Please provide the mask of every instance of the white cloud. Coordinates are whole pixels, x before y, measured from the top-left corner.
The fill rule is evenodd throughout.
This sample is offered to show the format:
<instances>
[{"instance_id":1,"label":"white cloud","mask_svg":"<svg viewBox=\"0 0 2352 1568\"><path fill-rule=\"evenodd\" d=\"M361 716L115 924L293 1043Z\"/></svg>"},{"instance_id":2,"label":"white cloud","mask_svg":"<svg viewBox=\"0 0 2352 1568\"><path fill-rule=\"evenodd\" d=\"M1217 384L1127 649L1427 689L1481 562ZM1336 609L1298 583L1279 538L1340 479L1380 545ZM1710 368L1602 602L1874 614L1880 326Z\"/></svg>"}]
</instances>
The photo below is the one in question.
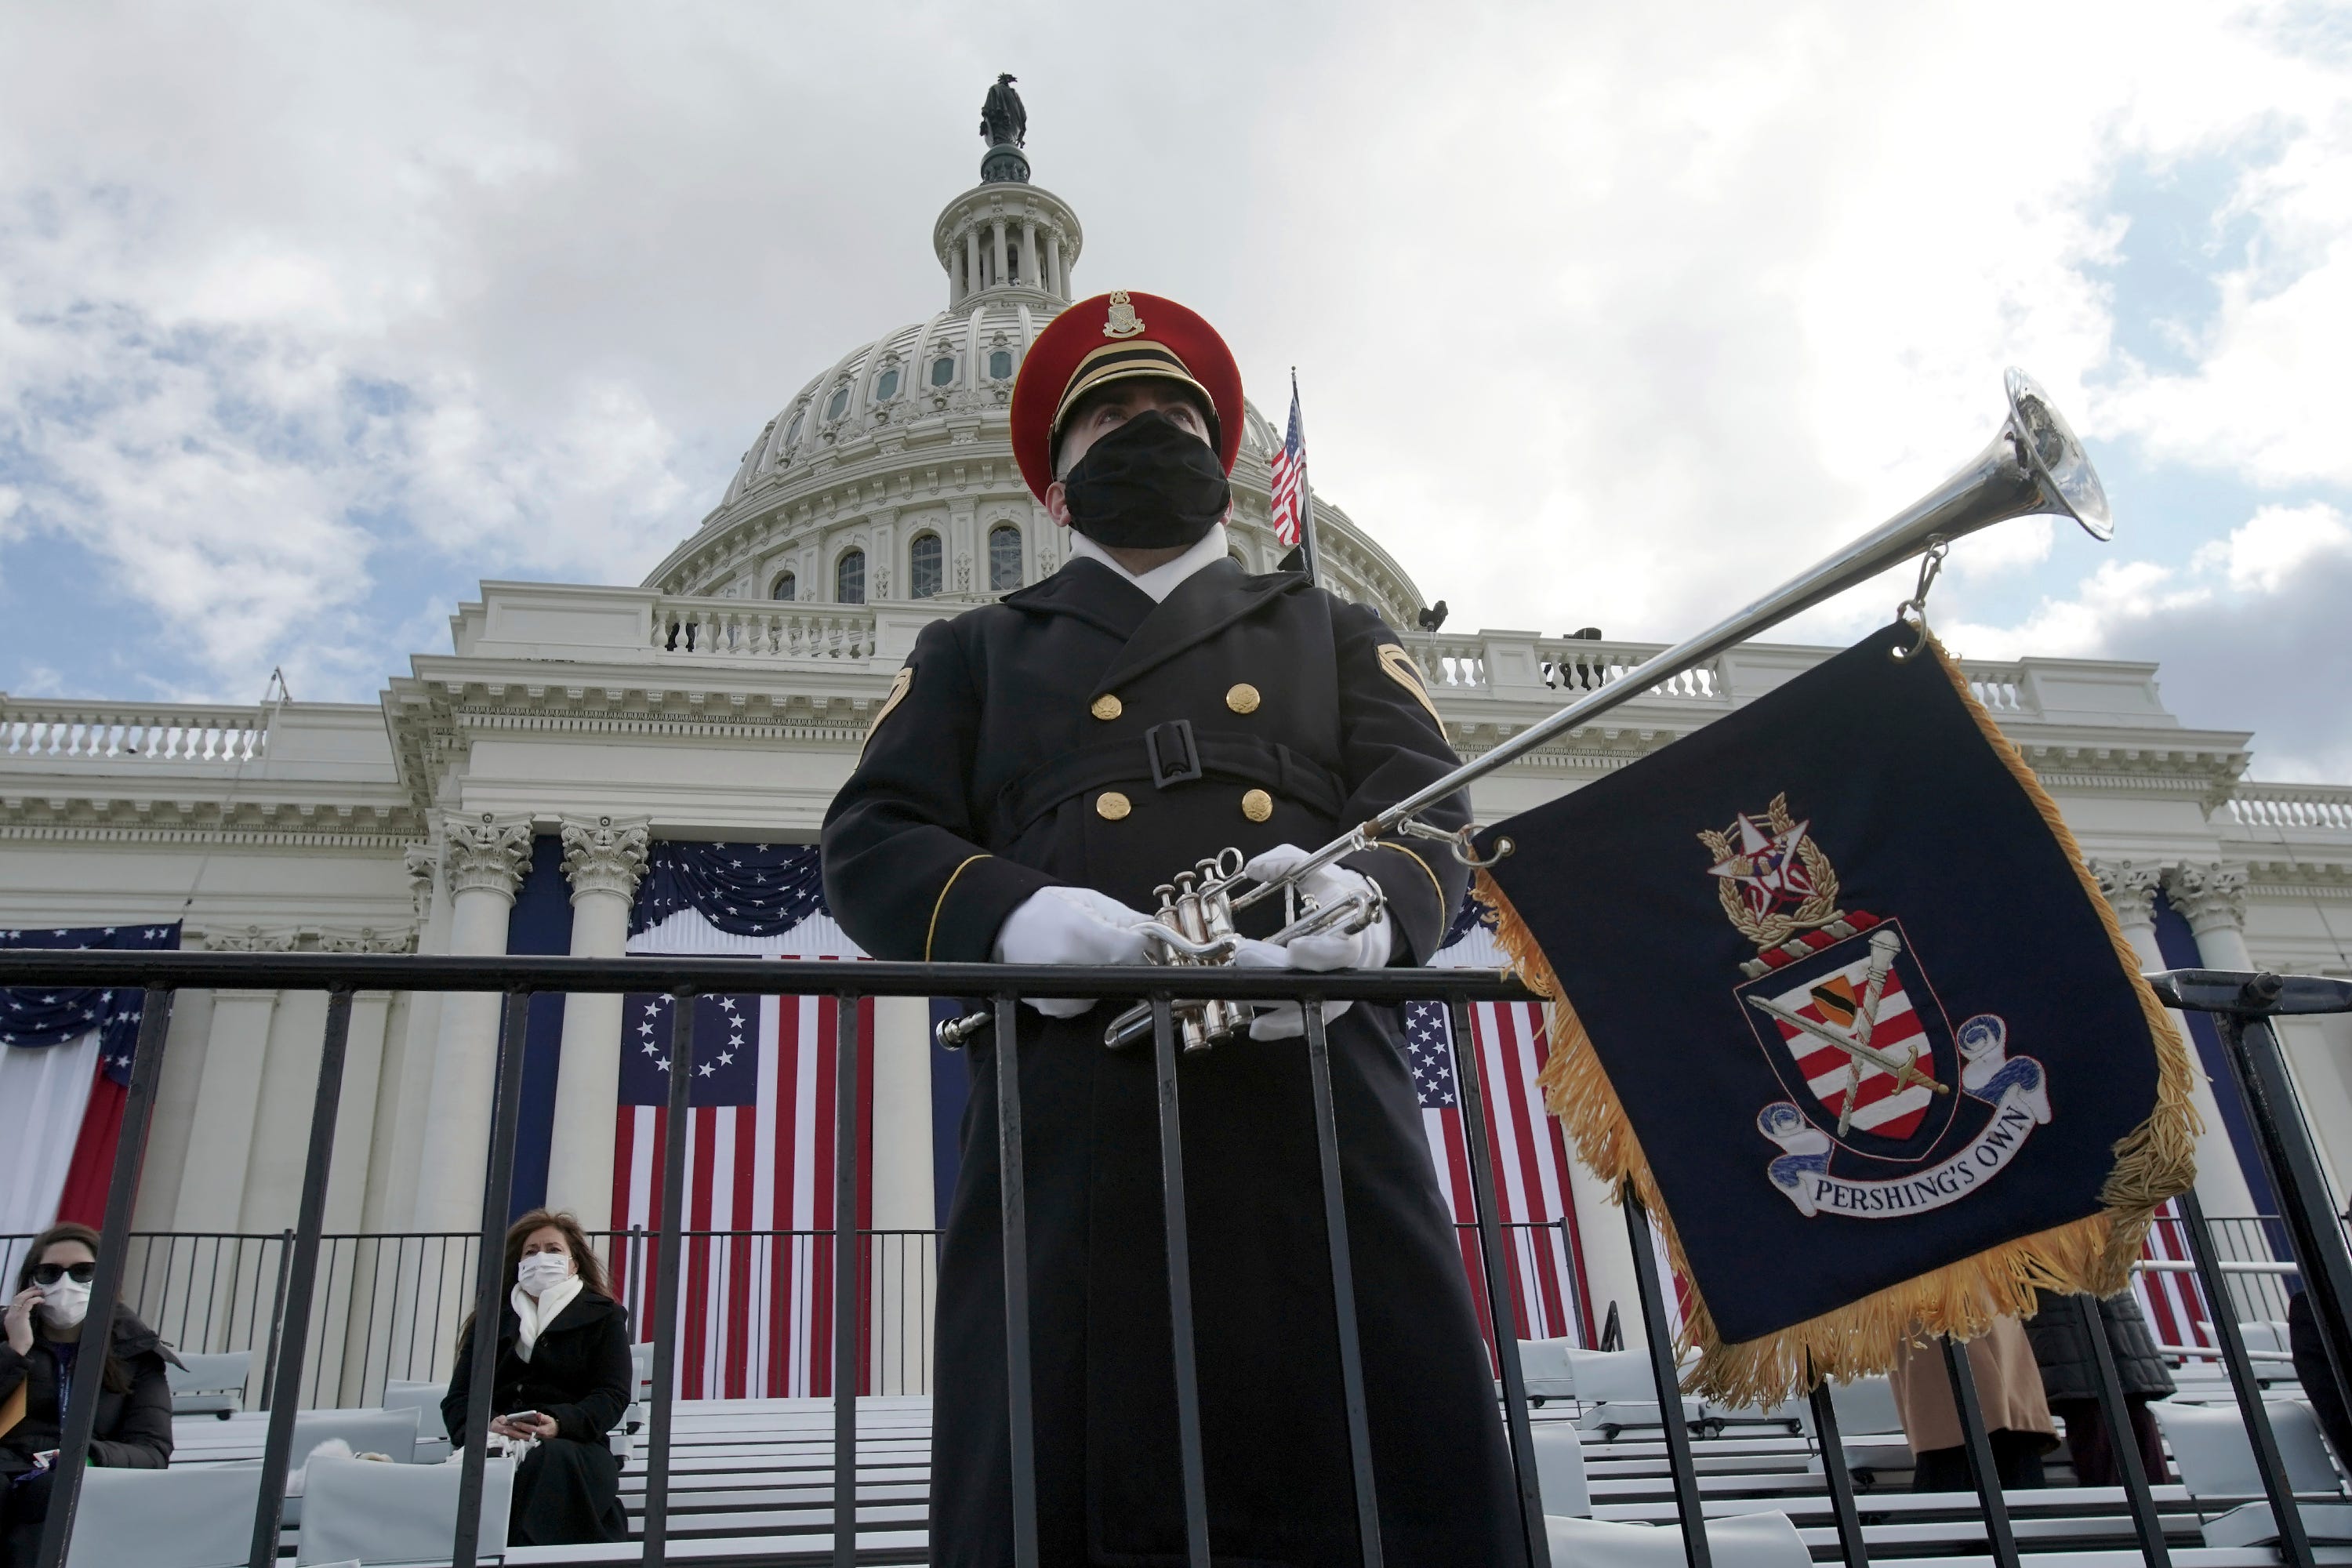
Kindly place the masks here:
<instances>
[{"instance_id":1,"label":"white cloud","mask_svg":"<svg viewBox=\"0 0 2352 1568\"><path fill-rule=\"evenodd\" d=\"M95 550L167 625L150 652L181 684L245 697L272 663L304 659L334 694L364 696L438 625L416 615L501 574L637 581L715 500L746 440L808 376L852 346L946 303L927 241L932 214L975 176L974 108L996 70L1022 76L1038 180L1076 205L1087 231L1081 287L1153 286L1195 302L1225 329L1263 402L1299 366L1320 483L1465 623L1680 636L1908 501L1979 446L1999 420L2003 364L2032 369L2087 436L2274 484L2343 477L2347 405L2330 362L2352 323L2346 60L2294 48L2274 8L2055 0L1942 0L1904 6L1675 0L1646 7L1202 6L1130 18L1007 3L984 32L945 0L885 11L592 7L17 8L0 14L0 566L20 575L47 539ZM2119 360L2109 262L2134 241L2104 201L2116 168L2223 153L2238 160L2229 217L2256 236L2181 372L2158 374ZM2061 652L2232 595L2293 590L2294 525L2228 558L2111 567L2032 616L1976 616ZM2080 573L2073 533L2021 522L1961 542L1950 568L1959 605ZM1883 618L1909 574L1816 612L1790 635L1832 637Z\"/></svg>"}]
</instances>

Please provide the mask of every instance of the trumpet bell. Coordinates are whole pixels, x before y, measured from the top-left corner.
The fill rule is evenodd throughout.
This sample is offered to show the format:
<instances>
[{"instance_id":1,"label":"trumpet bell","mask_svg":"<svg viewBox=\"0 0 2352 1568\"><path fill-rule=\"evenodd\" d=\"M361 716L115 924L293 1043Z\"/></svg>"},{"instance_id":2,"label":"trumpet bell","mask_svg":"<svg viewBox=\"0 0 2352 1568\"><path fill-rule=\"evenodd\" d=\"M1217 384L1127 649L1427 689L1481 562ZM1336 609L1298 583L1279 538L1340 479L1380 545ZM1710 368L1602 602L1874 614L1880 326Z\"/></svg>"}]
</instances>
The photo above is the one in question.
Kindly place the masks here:
<instances>
[{"instance_id":1,"label":"trumpet bell","mask_svg":"<svg viewBox=\"0 0 2352 1568\"><path fill-rule=\"evenodd\" d=\"M2011 366L2004 374L2011 412L2011 425L2021 458L2038 479L2049 509L2070 515L2093 537L2104 542L2112 539L2115 526L2105 491L2083 446L2038 384L2022 370Z\"/></svg>"}]
</instances>

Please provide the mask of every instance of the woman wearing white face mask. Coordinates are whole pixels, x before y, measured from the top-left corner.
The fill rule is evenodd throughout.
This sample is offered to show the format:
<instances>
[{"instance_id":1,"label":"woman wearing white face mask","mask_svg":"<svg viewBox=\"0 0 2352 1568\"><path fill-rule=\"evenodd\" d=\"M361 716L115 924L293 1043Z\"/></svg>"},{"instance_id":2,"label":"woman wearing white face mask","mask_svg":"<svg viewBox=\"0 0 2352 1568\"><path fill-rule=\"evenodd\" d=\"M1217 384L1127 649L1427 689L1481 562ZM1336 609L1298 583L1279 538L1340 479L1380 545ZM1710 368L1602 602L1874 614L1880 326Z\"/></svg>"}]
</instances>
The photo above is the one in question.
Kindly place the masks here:
<instances>
[{"instance_id":1,"label":"woman wearing white face mask","mask_svg":"<svg viewBox=\"0 0 2352 1568\"><path fill-rule=\"evenodd\" d=\"M536 1440L516 1469L509 1540L516 1545L550 1545L626 1541L626 1518L619 1499L619 1462L605 1442L631 1400L633 1373L625 1309L611 1299L602 1267L572 1215L540 1209L525 1215L509 1228L504 1250L505 1304L500 1315L489 1430L499 1436ZM471 1388L474 1326L470 1317L462 1329L453 1374L442 1410L454 1446L464 1444Z\"/></svg>"},{"instance_id":2,"label":"woman wearing white face mask","mask_svg":"<svg viewBox=\"0 0 2352 1568\"><path fill-rule=\"evenodd\" d=\"M48 1498L50 1458L61 1440L65 1408L79 1378L97 1377L100 1391L88 1463L107 1467L164 1468L172 1452L171 1396L163 1367L169 1350L126 1309L118 1309L103 1359L86 1356L86 1318L100 1237L86 1226L68 1223L53 1226L34 1240L18 1269L5 1317L5 1343L0 1343L0 1568L29 1568L36 1559Z\"/></svg>"}]
</instances>

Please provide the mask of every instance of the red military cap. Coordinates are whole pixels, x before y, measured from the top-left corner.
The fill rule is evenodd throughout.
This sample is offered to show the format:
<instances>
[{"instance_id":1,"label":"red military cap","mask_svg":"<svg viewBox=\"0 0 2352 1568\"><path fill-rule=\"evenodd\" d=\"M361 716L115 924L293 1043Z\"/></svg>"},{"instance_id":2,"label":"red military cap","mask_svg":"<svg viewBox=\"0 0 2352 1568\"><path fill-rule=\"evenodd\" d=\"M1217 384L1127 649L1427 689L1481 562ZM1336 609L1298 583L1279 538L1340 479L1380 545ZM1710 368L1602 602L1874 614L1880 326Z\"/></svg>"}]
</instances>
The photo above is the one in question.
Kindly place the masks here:
<instances>
[{"instance_id":1,"label":"red military cap","mask_svg":"<svg viewBox=\"0 0 2352 1568\"><path fill-rule=\"evenodd\" d=\"M1231 352L1218 332L1200 315L1169 299L1138 291L1118 290L1077 302L1065 310L1038 335L1027 353L1015 384L1011 408L1011 437L1023 477L1041 501L1054 479L1053 449L1062 422L1083 394L1111 382L1146 376L1177 381L1196 388L1212 405L1214 441L1223 468L1230 474L1238 453L1244 425L1243 382Z\"/></svg>"}]
</instances>

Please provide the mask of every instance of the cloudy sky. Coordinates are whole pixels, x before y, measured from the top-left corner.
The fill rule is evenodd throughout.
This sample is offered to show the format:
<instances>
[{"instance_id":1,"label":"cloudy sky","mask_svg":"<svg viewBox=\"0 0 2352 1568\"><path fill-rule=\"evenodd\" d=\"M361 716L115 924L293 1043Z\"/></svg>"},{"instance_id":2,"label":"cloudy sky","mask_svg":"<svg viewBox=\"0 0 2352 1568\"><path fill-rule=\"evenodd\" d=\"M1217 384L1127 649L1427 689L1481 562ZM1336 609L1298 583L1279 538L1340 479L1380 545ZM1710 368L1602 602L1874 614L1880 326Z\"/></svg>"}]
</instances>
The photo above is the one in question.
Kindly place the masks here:
<instances>
[{"instance_id":1,"label":"cloudy sky","mask_svg":"<svg viewBox=\"0 0 2352 1568\"><path fill-rule=\"evenodd\" d=\"M1317 479L1466 626L1679 637L1900 507L1979 447L2000 417L2001 367L2028 367L2086 436L2116 501L2116 542L2021 521L1962 543L1934 612L1959 652L2161 659L2166 699L2190 724L2255 730L2261 776L2352 780L2352 6L2322 5L1711 3L1096 7L960 3L874 6L14 5L0 11L0 689L19 694L253 700L279 664L299 697L369 700L411 653L446 648L447 613L486 576L635 583L712 506L749 439L805 379L849 348L945 302L928 234L938 207L977 177L976 106L995 71L1021 76L1035 173L1087 226L1081 287L1146 287L1192 301L1227 330L1258 400L1277 415L1292 363L1307 389ZM1835 642L1881 621L1908 579L1853 592L1789 634Z\"/></svg>"}]
</instances>

